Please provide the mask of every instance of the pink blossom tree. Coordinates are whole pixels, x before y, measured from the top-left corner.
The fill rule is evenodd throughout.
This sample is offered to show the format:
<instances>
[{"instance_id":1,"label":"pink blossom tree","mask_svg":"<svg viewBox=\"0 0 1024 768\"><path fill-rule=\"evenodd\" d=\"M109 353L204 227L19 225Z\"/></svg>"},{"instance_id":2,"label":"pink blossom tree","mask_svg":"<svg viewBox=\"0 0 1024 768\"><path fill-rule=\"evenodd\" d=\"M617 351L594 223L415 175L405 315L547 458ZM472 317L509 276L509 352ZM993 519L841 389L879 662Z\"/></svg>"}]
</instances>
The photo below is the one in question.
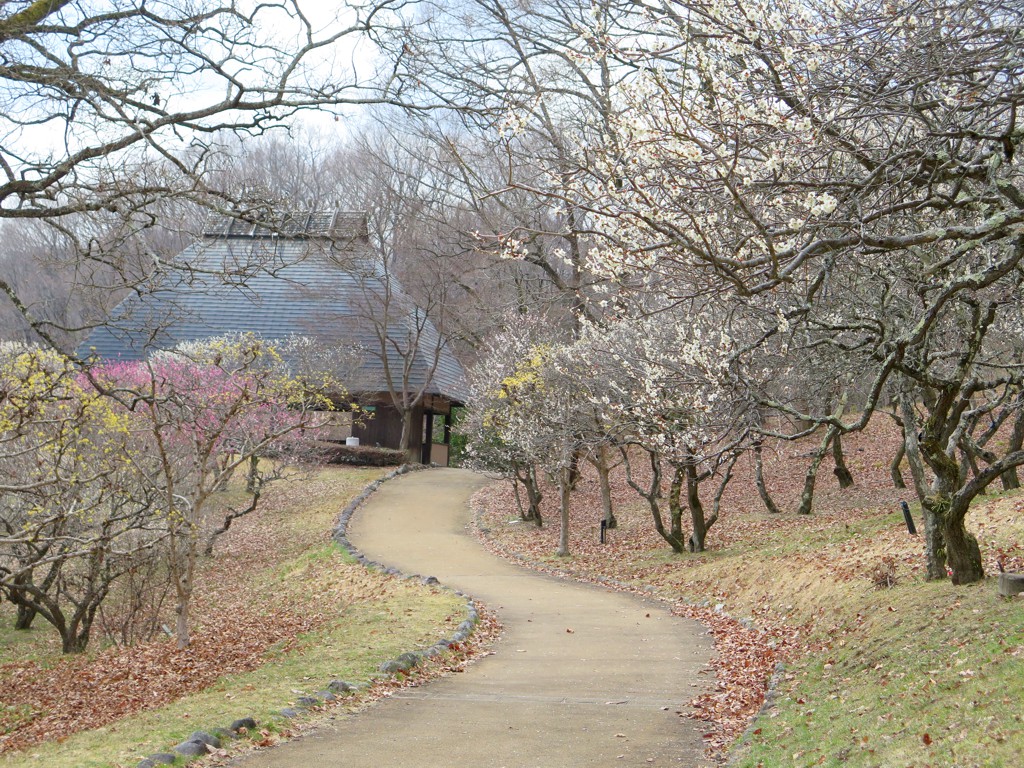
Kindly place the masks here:
<instances>
[{"instance_id":1,"label":"pink blossom tree","mask_svg":"<svg viewBox=\"0 0 1024 768\"><path fill-rule=\"evenodd\" d=\"M117 402L128 417L133 438L131 451L126 455L138 483L151 494L167 534L169 566L176 599L176 635L179 648L189 645L189 612L197 561L205 545L212 548L212 537L227 530L233 519L255 510L268 474L259 470L260 459L267 459L278 476L284 466L310 457L321 428L327 425L333 396L343 396L343 388L324 371L301 380L290 371L278 345L250 335L213 339L139 362L102 364L86 374L92 386ZM211 525L210 502L237 468L248 466L247 507L229 510L217 527Z\"/></svg>"}]
</instances>

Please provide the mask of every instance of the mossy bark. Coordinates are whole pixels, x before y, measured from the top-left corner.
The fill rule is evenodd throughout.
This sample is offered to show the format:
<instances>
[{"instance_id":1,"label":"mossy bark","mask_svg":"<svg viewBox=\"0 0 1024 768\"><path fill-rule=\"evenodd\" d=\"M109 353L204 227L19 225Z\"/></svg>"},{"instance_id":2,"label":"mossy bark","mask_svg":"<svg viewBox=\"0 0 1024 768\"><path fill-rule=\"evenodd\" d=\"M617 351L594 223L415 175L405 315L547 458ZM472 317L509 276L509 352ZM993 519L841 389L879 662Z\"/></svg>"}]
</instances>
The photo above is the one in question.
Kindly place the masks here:
<instances>
[{"instance_id":1,"label":"mossy bark","mask_svg":"<svg viewBox=\"0 0 1024 768\"><path fill-rule=\"evenodd\" d=\"M840 434L836 434L832 442L832 450L835 466L833 471L839 482L841 489L851 488L854 484L854 479L845 461Z\"/></svg>"},{"instance_id":2,"label":"mossy bark","mask_svg":"<svg viewBox=\"0 0 1024 768\"><path fill-rule=\"evenodd\" d=\"M922 510L924 522L925 553L926 563L926 579L931 581L947 579L945 539L943 533L944 519L948 509L948 502L937 496L926 496L922 501Z\"/></svg>"}]
</instances>

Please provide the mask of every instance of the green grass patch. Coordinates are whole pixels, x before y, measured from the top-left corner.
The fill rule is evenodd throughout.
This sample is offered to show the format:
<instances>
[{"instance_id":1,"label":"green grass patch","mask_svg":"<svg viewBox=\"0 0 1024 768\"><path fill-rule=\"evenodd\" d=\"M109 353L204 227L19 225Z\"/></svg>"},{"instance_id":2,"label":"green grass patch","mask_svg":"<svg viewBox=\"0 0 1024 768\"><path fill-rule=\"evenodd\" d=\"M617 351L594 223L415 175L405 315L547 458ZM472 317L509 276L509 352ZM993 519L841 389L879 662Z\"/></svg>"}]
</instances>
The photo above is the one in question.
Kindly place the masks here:
<instances>
[{"instance_id":1,"label":"green grass patch","mask_svg":"<svg viewBox=\"0 0 1024 768\"><path fill-rule=\"evenodd\" d=\"M276 713L294 702L297 696L323 689L333 679L363 682L375 674L380 663L403 652L435 642L449 617L461 614L464 602L449 593L426 593L417 585L402 583L389 600L352 605L332 626L303 636L299 645L249 673L222 677L214 687L155 710L132 715L103 728L76 734L61 742L49 742L0 759L0 765L11 768L34 766L44 768L132 766L149 753L164 751L196 730L225 727L235 718L253 717L262 725L281 727L287 722Z\"/></svg>"},{"instance_id":2,"label":"green grass patch","mask_svg":"<svg viewBox=\"0 0 1024 768\"><path fill-rule=\"evenodd\" d=\"M13 664L27 662L44 664L60 651L59 636L41 619L36 619L36 625L31 630L17 630L13 628L14 611L6 606L0 605L0 665Z\"/></svg>"},{"instance_id":3,"label":"green grass patch","mask_svg":"<svg viewBox=\"0 0 1024 768\"><path fill-rule=\"evenodd\" d=\"M955 768L1018 766L1024 745L1024 600L999 598L994 577L970 588L922 581L920 539L907 536L901 514L874 514L802 533L798 527L770 535L761 547L740 547L723 551L664 578L662 595L692 599L714 595L735 616L756 616L804 628L803 644L812 651L792 660L780 683L775 706L754 724L754 733L734 749L730 765L739 768L787 766L939 766ZM990 541L1021 541L1024 520L1008 521L1004 510L1019 494L984 498L971 523L983 531L989 518L1002 520ZM871 571L883 557L896 557L898 584L892 589L879 589L871 582Z\"/></svg>"},{"instance_id":4,"label":"green grass patch","mask_svg":"<svg viewBox=\"0 0 1024 768\"><path fill-rule=\"evenodd\" d=\"M990 582L963 589L914 581L893 589L870 592L858 604L861 626L828 648L797 661L788 669L776 706L756 723L756 731L740 748L734 766L823 765L874 766L1019 766L1024 714L1021 680L1024 673L1024 610L1020 600L1001 600Z\"/></svg>"},{"instance_id":5,"label":"green grass patch","mask_svg":"<svg viewBox=\"0 0 1024 768\"><path fill-rule=\"evenodd\" d=\"M206 564L212 569L214 590L204 604L218 612L231 592L244 590L247 607L272 612L281 607L323 613L325 620L295 640L284 640L263 650L264 664L250 671L223 675L204 690L118 719L101 728L56 737L21 751L0 756L3 768L133 766L149 753L165 751L195 731L221 728L240 717L254 717L263 727L286 728L287 721L276 714L299 697L324 689L333 678L362 683L375 675L382 661L436 642L465 618L465 601L452 593L364 569L330 540L331 527L348 501L383 471L330 467L308 478L304 486L279 486L279 495L256 515L239 521L217 546L218 557ZM41 619L29 633L10 630L11 609L0 609L0 663L41 664L60 663L59 646L52 641L55 634ZM0 707L0 735L33 714L14 707ZM238 569L237 562L249 552L254 567ZM148 695L144 682L139 683L139 697ZM221 583L223 579L240 579L241 583ZM104 645L97 641L94 653Z\"/></svg>"}]
</instances>

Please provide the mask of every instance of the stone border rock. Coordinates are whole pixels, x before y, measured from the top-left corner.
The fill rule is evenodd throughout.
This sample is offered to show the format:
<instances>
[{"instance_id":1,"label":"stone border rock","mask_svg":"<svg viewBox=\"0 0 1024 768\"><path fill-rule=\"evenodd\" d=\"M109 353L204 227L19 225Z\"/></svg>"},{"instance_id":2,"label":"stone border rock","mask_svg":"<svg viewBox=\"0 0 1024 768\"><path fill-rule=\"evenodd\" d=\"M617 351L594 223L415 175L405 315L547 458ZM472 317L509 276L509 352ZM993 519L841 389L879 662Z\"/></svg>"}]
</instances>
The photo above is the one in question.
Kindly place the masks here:
<instances>
[{"instance_id":1,"label":"stone border rock","mask_svg":"<svg viewBox=\"0 0 1024 768\"><path fill-rule=\"evenodd\" d=\"M439 465L414 465L406 464L373 482L342 511L333 534L334 541L365 567L377 569L392 575L418 580L424 585L441 586L466 601L467 617L458 627L450 638L443 638L427 648L401 654L395 659L386 661L380 665L379 670L382 674L389 676L407 672L421 664L424 659L436 656L454 646L465 642L472 634L480 618L479 611L471 597L461 591L442 586L436 577L406 574L395 568L386 566L368 558L352 544L347 535L347 528L353 514L386 482L406 473L434 468Z\"/></svg>"},{"instance_id":2,"label":"stone border rock","mask_svg":"<svg viewBox=\"0 0 1024 768\"><path fill-rule=\"evenodd\" d=\"M388 574L418 580L423 584L447 589L466 601L467 617L457 628L451 637L441 639L429 647L407 652L384 662L378 668L379 675L363 683L352 683L340 680L330 681L324 689L298 697L294 707L285 707L276 714L286 719L298 717L312 708L337 700L343 696L366 688L380 677L391 677L409 672L422 664L425 659L434 657L465 641L472 635L480 618L479 612L473 600L462 592L445 587L433 576L409 575L371 560L356 548L347 537L347 526L353 514L385 483L407 473L437 467L438 465L415 465L405 464L369 484L341 513L332 534L333 540L366 568L376 569ZM187 761L221 748L223 741L236 738L257 727L257 723L251 716L234 720L227 728L218 728L211 731L196 731L170 751L151 754L139 762L135 768L152 768L173 764L183 756Z\"/></svg>"}]
</instances>

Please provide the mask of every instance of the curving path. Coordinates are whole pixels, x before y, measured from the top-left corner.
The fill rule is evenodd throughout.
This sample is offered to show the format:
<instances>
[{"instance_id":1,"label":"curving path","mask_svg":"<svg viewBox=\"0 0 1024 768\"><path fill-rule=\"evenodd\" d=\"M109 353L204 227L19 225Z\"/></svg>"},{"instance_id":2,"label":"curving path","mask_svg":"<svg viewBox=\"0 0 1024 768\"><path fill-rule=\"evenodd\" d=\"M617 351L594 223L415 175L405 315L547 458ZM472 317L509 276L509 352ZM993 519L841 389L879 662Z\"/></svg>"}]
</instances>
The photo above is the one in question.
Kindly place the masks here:
<instances>
[{"instance_id":1,"label":"curving path","mask_svg":"<svg viewBox=\"0 0 1024 768\"><path fill-rule=\"evenodd\" d=\"M388 698L359 715L339 719L302 738L231 764L250 767L432 768L554 768L618 766L704 766L699 725L676 714L707 683L711 673L701 675L711 651L711 640L698 623L672 617L659 605L600 588L566 582L517 567L487 553L465 530L469 519L468 499L486 480L465 470L441 469L408 474L381 486L349 524L349 539L369 557L407 572L437 576L444 584L462 590L497 612L506 629L493 654L476 662L467 671Z\"/></svg>"}]
</instances>

